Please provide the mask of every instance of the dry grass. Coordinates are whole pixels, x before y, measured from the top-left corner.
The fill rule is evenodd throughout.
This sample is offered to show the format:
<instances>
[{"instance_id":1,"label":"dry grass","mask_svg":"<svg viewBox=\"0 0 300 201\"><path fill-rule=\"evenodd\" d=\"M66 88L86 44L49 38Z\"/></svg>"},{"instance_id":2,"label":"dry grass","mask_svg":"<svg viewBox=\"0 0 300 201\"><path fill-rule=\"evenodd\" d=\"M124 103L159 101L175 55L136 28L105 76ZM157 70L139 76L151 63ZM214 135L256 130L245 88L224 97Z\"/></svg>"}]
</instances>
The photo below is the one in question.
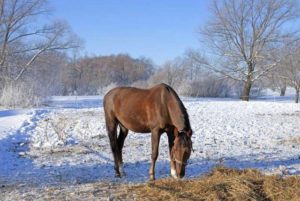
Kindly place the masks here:
<instances>
[{"instance_id":1,"label":"dry grass","mask_svg":"<svg viewBox=\"0 0 300 201\"><path fill-rule=\"evenodd\" d=\"M259 171L251 169L241 170L230 169L222 167L217 167L208 175L197 179L178 181L171 179L165 179L156 181L148 184L128 187L132 193L138 197L138 200L195 200L199 201L203 200L228 201L300 201L300 176L292 176L284 178L277 176L266 176L260 173Z\"/></svg>"},{"instance_id":2,"label":"dry grass","mask_svg":"<svg viewBox=\"0 0 300 201\"><path fill-rule=\"evenodd\" d=\"M285 140L281 141L280 143L287 145L300 145L300 137L292 137L292 138Z\"/></svg>"},{"instance_id":3,"label":"dry grass","mask_svg":"<svg viewBox=\"0 0 300 201\"><path fill-rule=\"evenodd\" d=\"M152 183L138 185L114 183L97 182L93 183L70 185L64 185L44 187L31 187L27 185L0 186L0 200L76 200L103 200L107 201L128 200L154 200L166 200L179 201L183 200L204 201L300 201L300 176L292 176L283 178L279 176L265 176L258 171L253 169L239 170L230 169L222 167L218 167L213 170L211 174L196 179L179 181L172 179L164 179L156 181Z\"/></svg>"}]
</instances>

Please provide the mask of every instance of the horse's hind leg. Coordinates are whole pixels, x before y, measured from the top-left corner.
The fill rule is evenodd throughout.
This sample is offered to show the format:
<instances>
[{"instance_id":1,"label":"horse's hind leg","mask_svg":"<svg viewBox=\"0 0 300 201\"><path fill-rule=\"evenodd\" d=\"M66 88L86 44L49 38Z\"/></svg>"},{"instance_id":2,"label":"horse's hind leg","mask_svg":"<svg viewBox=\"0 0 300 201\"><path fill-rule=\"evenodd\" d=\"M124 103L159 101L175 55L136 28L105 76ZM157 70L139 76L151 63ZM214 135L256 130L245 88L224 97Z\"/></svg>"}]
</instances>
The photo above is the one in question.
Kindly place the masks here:
<instances>
[{"instance_id":1,"label":"horse's hind leg","mask_svg":"<svg viewBox=\"0 0 300 201\"><path fill-rule=\"evenodd\" d=\"M125 175L125 173L123 169L123 162L122 151L124 144L124 142L126 138L128 133L128 129L123 126L120 123L119 125L120 129L118 138L117 141L119 150L118 148L118 150L119 170L121 174L121 176Z\"/></svg>"},{"instance_id":2,"label":"horse's hind leg","mask_svg":"<svg viewBox=\"0 0 300 201\"><path fill-rule=\"evenodd\" d=\"M108 135L110 142L111 149L113 154L115 166L114 165L116 176L119 177L121 176L119 169L119 160L118 155L119 149L117 139L117 127L118 123L116 119L117 118L111 117L112 116L106 114L105 116L106 122L106 126Z\"/></svg>"}]
</instances>

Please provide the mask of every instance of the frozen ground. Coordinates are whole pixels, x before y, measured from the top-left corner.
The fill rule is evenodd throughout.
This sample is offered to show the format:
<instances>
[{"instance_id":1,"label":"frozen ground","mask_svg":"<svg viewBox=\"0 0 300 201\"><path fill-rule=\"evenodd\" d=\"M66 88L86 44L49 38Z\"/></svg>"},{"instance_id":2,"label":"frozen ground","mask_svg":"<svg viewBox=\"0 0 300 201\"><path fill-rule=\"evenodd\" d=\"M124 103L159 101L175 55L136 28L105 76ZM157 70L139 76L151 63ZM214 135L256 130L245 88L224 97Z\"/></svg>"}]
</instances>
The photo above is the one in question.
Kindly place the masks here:
<instances>
[{"instance_id":1,"label":"frozen ground","mask_svg":"<svg viewBox=\"0 0 300 201\"><path fill-rule=\"evenodd\" d=\"M101 97L55 97L47 102L43 108L27 110L0 110L0 201L3 194L9 200L9 195L15 193L15 189L19 191L26 186L49 188L60 185L62 189L67 186L88 185L95 182L101 182L109 184L145 182L148 180L148 170L150 162L150 134L129 133L126 140L123 155L127 177L120 179L114 178L113 162L105 127ZM283 174L287 175L300 174L300 106L287 99L275 99L266 97L262 99L248 102L230 99L205 99L183 98L184 103L188 111L194 133L192 138L195 151L191 156L187 170L187 177L195 177L207 172L214 166L218 164L239 168L257 168L268 174ZM156 168L156 174L157 178L169 177L169 161L166 135L162 135L160 146L160 153Z\"/></svg>"}]
</instances>

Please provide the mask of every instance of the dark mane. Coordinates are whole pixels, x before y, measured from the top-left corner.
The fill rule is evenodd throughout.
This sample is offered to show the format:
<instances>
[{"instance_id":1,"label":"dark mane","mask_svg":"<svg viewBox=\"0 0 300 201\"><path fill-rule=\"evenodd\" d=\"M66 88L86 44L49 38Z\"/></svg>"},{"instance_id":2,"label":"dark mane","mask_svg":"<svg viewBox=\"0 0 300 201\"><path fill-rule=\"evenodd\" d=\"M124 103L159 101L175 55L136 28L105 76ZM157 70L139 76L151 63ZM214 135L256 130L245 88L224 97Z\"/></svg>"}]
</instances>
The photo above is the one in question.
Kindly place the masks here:
<instances>
[{"instance_id":1,"label":"dark mane","mask_svg":"<svg viewBox=\"0 0 300 201\"><path fill-rule=\"evenodd\" d=\"M169 86L163 83L163 84L167 90L169 92L173 95L180 108L182 115L183 121L184 119L184 125L187 126L183 129L189 129L191 128L189 118L189 116L185 107L179 97L177 93Z\"/></svg>"}]
</instances>

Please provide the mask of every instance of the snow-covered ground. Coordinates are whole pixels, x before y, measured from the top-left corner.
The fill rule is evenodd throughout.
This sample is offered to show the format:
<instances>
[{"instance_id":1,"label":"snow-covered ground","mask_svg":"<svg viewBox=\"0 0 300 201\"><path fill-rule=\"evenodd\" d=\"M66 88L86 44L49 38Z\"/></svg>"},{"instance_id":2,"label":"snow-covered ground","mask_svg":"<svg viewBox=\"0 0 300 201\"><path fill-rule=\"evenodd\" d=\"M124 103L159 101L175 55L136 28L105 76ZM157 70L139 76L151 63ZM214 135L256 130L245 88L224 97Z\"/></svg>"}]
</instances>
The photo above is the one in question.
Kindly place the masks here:
<instances>
[{"instance_id":1,"label":"snow-covered ground","mask_svg":"<svg viewBox=\"0 0 300 201\"><path fill-rule=\"evenodd\" d=\"M87 183L96 181L113 182L144 182L148 180L148 171L151 157L150 134L129 133L125 143L123 154L127 176L121 179L114 178L113 162L107 135L106 135L102 104L102 97L55 97L47 102L44 108L23 110L0 110L0 185L6 185L27 184L40 186L56 184L70 184ZM192 154L187 168L186 177L194 177L207 172L216 165L221 164L232 167L241 168L257 168L269 174L277 173L282 174L300 174L300 104L295 104L292 100L282 99L275 101L271 98L246 102L230 99L182 98L189 114L191 123L194 133L192 138L195 151ZM159 156L156 168L156 174L157 178L169 177L169 161L167 141L167 136L163 135L161 139Z\"/></svg>"}]
</instances>

